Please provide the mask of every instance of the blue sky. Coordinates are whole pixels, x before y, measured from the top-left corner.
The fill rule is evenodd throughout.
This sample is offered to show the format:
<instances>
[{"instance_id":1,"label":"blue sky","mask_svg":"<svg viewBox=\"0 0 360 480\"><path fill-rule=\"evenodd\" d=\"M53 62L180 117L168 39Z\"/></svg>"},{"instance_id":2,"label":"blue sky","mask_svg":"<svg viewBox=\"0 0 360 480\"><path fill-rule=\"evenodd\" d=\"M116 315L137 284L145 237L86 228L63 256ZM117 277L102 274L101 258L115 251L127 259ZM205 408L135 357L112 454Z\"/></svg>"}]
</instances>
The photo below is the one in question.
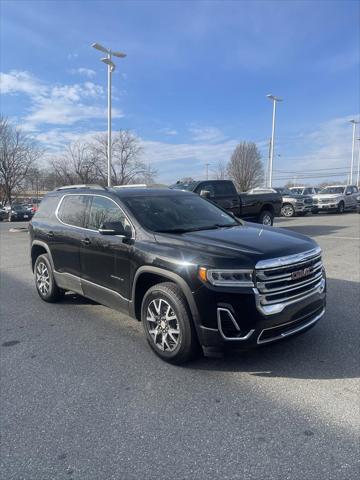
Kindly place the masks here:
<instances>
[{"instance_id":1,"label":"blue sky","mask_svg":"<svg viewBox=\"0 0 360 480\"><path fill-rule=\"evenodd\" d=\"M300 174L286 173L319 169L314 175L343 172L350 167L352 131L348 120L359 116L360 3L353 1L104 1L1 1L1 110L45 145L48 155L57 154L67 142L106 130L106 74L100 53L89 47L94 41L128 53L126 59L118 61L114 78L114 111L113 128L131 128L142 140L144 158L158 169L158 181L171 182L183 176L204 177L206 162L214 165L220 160L228 160L236 143L243 140L257 142L266 162L271 126L271 104L265 94L272 93L285 98L278 108L274 178L295 177L301 182ZM325 180L320 177L307 184Z\"/></svg>"}]
</instances>

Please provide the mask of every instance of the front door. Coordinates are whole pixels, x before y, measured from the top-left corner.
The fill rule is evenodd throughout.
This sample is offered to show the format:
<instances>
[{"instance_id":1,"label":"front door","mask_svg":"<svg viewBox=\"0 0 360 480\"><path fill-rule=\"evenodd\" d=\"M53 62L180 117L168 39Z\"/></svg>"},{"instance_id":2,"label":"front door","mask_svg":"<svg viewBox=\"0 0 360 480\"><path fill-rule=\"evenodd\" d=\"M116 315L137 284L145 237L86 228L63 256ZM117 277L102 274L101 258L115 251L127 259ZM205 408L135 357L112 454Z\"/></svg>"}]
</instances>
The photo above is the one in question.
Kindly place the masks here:
<instances>
[{"instance_id":1,"label":"front door","mask_svg":"<svg viewBox=\"0 0 360 480\"><path fill-rule=\"evenodd\" d=\"M98 230L104 222L122 222L125 228L128 224L128 220L118 205L112 199L99 195L93 195L91 201L86 233L83 238L80 248L81 279L83 291L85 295L111 307L122 310L127 310L130 294L129 281L130 259L133 248L130 241L120 236L114 235L102 235Z\"/></svg>"}]
</instances>

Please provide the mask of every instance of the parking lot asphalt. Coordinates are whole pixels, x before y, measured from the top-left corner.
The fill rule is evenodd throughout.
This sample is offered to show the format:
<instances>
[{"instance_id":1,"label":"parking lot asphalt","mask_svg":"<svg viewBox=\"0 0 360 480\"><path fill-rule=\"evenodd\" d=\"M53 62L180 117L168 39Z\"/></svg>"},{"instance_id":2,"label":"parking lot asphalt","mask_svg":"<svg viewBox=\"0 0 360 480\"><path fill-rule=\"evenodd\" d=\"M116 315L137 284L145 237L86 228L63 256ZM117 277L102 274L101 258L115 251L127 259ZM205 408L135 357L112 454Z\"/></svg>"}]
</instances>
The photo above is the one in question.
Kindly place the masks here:
<instances>
[{"instance_id":1,"label":"parking lot asphalt","mask_svg":"<svg viewBox=\"0 0 360 480\"><path fill-rule=\"evenodd\" d=\"M323 248L328 280L328 312L318 325L304 335L257 350L230 355L222 359L201 358L186 367L171 366L158 359L147 346L140 324L107 308L75 295L67 295L63 302L56 304L43 303L36 293L29 264L29 238L26 232L11 233L9 229L23 224L0 223L1 243L1 385L0 398L2 442L1 451L1 479L8 480L84 479L89 480L216 479L347 480L359 478L359 382L360 214L320 215L290 219L277 219L276 225L312 236Z\"/></svg>"}]
</instances>

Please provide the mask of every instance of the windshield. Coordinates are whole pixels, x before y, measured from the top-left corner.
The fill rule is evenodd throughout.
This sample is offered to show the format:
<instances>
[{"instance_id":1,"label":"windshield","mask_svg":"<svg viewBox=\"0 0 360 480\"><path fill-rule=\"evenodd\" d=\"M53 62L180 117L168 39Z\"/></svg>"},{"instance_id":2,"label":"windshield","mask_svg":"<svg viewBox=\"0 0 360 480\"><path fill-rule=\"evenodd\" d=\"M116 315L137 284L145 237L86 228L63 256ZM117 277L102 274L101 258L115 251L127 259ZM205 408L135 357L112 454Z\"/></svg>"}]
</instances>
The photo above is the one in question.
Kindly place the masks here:
<instances>
[{"instance_id":1,"label":"windshield","mask_svg":"<svg viewBox=\"0 0 360 480\"><path fill-rule=\"evenodd\" d=\"M25 207L22 205L14 205L13 204L12 209L17 211L21 211L25 210Z\"/></svg>"},{"instance_id":2,"label":"windshield","mask_svg":"<svg viewBox=\"0 0 360 480\"><path fill-rule=\"evenodd\" d=\"M134 196L122 198L122 200L140 224L144 227L155 232L182 233L191 231L213 229L217 228L234 226L240 224L233 217L206 200L196 195L164 195L160 196Z\"/></svg>"},{"instance_id":3,"label":"windshield","mask_svg":"<svg viewBox=\"0 0 360 480\"><path fill-rule=\"evenodd\" d=\"M322 190L321 190L320 194L343 194L345 189L345 187L338 186L340 187L327 187Z\"/></svg>"},{"instance_id":4,"label":"windshield","mask_svg":"<svg viewBox=\"0 0 360 480\"><path fill-rule=\"evenodd\" d=\"M292 192L286 188L277 188L275 189L279 194L284 195L291 195L294 193Z\"/></svg>"},{"instance_id":5,"label":"windshield","mask_svg":"<svg viewBox=\"0 0 360 480\"><path fill-rule=\"evenodd\" d=\"M302 194L304 189L302 188L291 188L291 192L295 194L300 195Z\"/></svg>"},{"instance_id":6,"label":"windshield","mask_svg":"<svg viewBox=\"0 0 360 480\"><path fill-rule=\"evenodd\" d=\"M185 190L189 191L193 191L197 182L190 182L188 183L178 183L170 186L169 188L174 189Z\"/></svg>"}]
</instances>

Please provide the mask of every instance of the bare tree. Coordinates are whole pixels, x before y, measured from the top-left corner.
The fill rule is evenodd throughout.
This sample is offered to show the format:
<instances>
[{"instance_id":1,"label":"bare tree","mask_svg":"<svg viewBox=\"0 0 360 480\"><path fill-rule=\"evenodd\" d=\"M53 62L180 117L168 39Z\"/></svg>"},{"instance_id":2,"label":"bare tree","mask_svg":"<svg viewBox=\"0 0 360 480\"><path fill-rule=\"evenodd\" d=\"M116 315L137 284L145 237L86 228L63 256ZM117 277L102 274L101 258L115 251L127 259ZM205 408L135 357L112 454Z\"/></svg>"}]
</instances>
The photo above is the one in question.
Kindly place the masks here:
<instances>
[{"instance_id":1,"label":"bare tree","mask_svg":"<svg viewBox=\"0 0 360 480\"><path fill-rule=\"evenodd\" d=\"M259 186L263 180L263 166L260 153L255 143L251 142L240 142L235 149L232 155L227 169L228 175L234 182L239 191L247 191L252 188Z\"/></svg>"},{"instance_id":2,"label":"bare tree","mask_svg":"<svg viewBox=\"0 0 360 480\"><path fill-rule=\"evenodd\" d=\"M38 147L35 142L20 129L10 124L6 118L0 116L0 182L2 185L3 198L1 199L3 203L7 202L11 203L14 193L22 188L23 182L30 168L34 166L36 162L43 152Z\"/></svg>"},{"instance_id":3,"label":"bare tree","mask_svg":"<svg viewBox=\"0 0 360 480\"><path fill-rule=\"evenodd\" d=\"M80 141L76 141L68 145L64 154L52 160L51 164L58 179L63 185L70 184L90 184L96 182L99 168L98 167L96 159L93 154L92 150L88 144Z\"/></svg>"},{"instance_id":4,"label":"bare tree","mask_svg":"<svg viewBox=\"0 0 360 480\"><path fill-rule=\"evenodd\" d=\"M141 158L142 148L138 139L134 134L127 130L120 130L113 135L112 142L112 182L116 185L121 185L134 183L139 181L139 179L147 180L151 179L153 181L156 175L156 171L144 162ZM107 134L102 134L97 136L91 146L92 155L96 160L97 174L105 184L107 176Z\"/></svg>"},{"instance_id":5,"label":"bare tree","mask_svg":"<svg viewBox=\"0 0 360 480\"><path fill-rule=\"evenodd\" d=\"M228 167L227 163L223 160L219 160L216 165L213 171L215 175L215 179L219 180L223 180L227 179L228 175Z\"/></svg>"}]
</instances>

